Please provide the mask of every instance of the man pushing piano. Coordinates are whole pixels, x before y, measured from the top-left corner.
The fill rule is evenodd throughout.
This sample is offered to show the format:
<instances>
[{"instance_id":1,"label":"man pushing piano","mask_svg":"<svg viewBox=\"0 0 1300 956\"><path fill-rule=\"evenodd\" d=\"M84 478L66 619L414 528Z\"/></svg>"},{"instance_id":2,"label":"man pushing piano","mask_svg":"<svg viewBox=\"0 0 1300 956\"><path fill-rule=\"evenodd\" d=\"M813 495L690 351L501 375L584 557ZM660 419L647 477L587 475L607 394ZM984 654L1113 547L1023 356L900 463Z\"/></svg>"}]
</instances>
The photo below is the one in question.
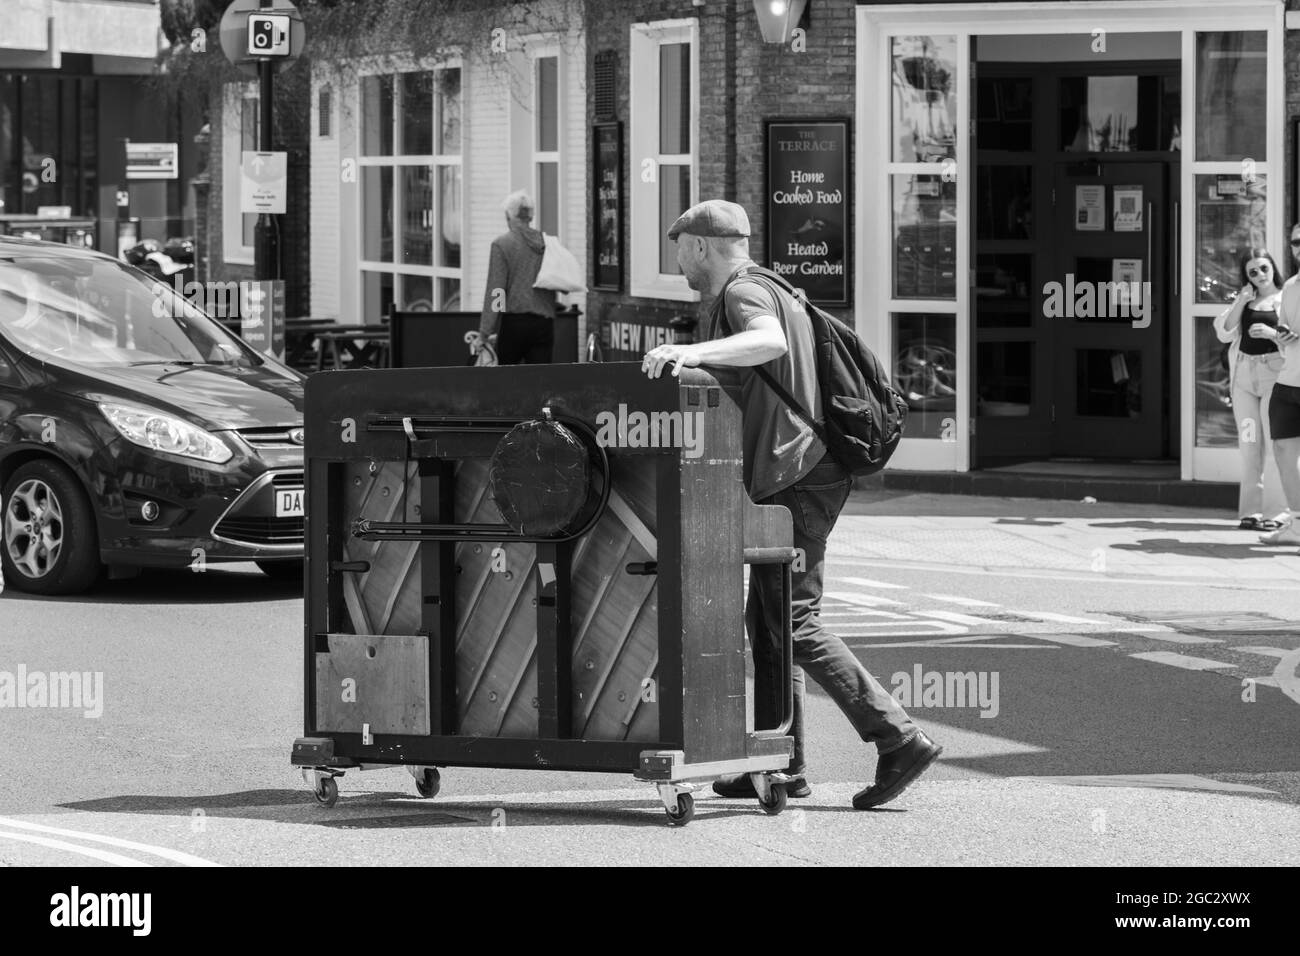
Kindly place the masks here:
<instances>
[{"instance_id":1,"label":"man pushing piano","mask_svg":"<svg viewBox=\"0 0 1300 956\"><path fill-rule=\"evenodd\" d=\"M790 797L809 796L804 747L804 672L814 679L847 717L863 741L875 744L879 753L874 782L857 793L852 800L855 809L873 809L898 797L942 752L838 637L824 628L820 619L826 542L849 495L852 475L828 448L817 357L818 336L806 307L785 281L749 260L749 221L743 206L713 199L691 207L672 224L667 235L677 243L677 261L690 287L713 301L702 342L660 345L646 354L641 367L652 380L668 369L676 376L683 367L732 366L744 369L742 404L745 489L756 504L785 506L793 518L794 546L805 558L794 567L791 607L795 670L793 722L794 752L785 789ZM779 656L781 652L780 569L772 564L751 567L745 620L755 663L755 725L776 725L781 699ZM716 781L712 789L725 797L754 797L752 777L741 775Z\"/></svg>"}]
</instances>

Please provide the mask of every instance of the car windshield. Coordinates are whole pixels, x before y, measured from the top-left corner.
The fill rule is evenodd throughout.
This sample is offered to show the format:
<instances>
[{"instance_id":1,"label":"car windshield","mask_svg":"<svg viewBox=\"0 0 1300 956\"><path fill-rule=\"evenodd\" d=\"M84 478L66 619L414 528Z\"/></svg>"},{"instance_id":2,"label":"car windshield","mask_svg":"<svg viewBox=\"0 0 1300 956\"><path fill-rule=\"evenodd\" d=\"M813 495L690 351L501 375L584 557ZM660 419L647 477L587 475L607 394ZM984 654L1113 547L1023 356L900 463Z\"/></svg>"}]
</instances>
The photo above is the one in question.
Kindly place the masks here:
<instances>
[{"instance_id":1,"label":"car windshield","mask_svg":"<svg viewBox=\"0 0 1300 956\"><path fill-rule=\"evenodd\" d=\"M93 366L114 366L156 364L251 366L262 364L262 358L168 285L114 261L95 258L0 256L0 331L20 348L41 359L56 358Z\"/></svg>"}]
</instances>

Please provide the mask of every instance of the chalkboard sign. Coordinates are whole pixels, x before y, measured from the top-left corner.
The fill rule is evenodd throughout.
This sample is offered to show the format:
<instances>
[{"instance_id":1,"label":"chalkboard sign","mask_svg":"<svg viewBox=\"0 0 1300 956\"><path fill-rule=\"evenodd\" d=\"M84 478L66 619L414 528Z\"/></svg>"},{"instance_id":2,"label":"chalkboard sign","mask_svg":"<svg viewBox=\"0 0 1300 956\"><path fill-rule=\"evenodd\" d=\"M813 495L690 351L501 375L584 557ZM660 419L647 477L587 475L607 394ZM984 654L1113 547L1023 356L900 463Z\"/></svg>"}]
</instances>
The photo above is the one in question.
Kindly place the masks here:
<instances>
[{"instance_id":1,"label":"chalkboard sign","mask_svg":"<svg viewBox=\"0 0 1300 956\"><path fill-rule=\"evenodd\" d=\"M621 122L597 123L593 128L593 197L592 210L593 288L620 291L622 286L623 270L622 214L622 192L623 188Z\"/></svg>"},{"instance_id":2,"label":"chalkboard sign","mask_svg":"<svg viewBox=\"0 0 1300 956\"><path fill-rule=\"evenodd\" d=\"M805 293L809 300L825 305L847 305L850 299L848 214L850 206L848 167L848 120L770 121L766 124L767 181L766 188L766 253L769 267Z\"/></svg>"}]
</instances>

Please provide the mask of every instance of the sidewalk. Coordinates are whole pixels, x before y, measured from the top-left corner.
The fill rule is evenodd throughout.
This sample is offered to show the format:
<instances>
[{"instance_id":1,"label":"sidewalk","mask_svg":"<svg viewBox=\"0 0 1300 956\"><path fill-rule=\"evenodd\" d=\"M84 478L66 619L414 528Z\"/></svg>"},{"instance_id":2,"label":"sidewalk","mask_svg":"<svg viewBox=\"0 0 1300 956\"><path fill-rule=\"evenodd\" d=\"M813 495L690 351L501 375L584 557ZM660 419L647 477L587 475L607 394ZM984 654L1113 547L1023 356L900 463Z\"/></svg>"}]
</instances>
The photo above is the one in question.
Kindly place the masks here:
<instances>
[{"instance_id":1,"label":"sidewalk","mask_svg":"<svg viewBox=\"0 0 1300 956\"><path fill-rule=\"evenodd\" d=\"M1231 510L1139 504L925 494L872 489L854 491L832 536L829 550L838 558L888 562L911 568L961 567L1058 575L1068 571L1088 580L1182 579L1203 582L1207 586L1300 589L1300 547L1260 545L1257 533L1238 530Z\"/></svg>"}]
</instances>

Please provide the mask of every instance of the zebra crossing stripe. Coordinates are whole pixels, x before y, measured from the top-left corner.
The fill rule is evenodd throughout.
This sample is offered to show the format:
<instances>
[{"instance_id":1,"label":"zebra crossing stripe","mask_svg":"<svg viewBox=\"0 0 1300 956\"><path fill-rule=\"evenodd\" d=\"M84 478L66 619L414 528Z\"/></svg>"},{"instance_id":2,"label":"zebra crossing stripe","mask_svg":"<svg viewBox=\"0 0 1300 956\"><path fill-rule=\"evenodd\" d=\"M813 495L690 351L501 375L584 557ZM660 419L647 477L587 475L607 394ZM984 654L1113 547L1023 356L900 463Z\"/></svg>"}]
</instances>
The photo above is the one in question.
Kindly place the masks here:
<instances>
[{"instance_id":1,"label":"zebra crossing stripe","mask_svg":"<svg viewBox=\"0 0 1300 956\"><path fill-rule=\"evenodd\" d=\"M858 577L848 577L832 576L834 580L841 581L862 587L870 588L893 589L911 589L907 586Z\"/></svg>"},{"instance_id":2,"label":"zebra crossing stripe","mask_svg":"<svg viewBox=\"0 0 1300 956\"><path fill-rule=\"evenodd\" d=\"M1030 637L1046 641L1077 647L1115 646L1116 642L1074 634L1061 634L1035 633L1018 635L1022 637Z\"/></svg>"},{"instance_id":3,"label":"zebra crossing stripe","mask_svg":"<svg viewBox=\"0 0 1300 956\"><path fill-rule=\"evenodd\" d=\"M943 602L951 603L969 607L986 607L995 608L1000 606L999 604L960 596L939 594L925 594L924 596L931 599Z\"/></svg>"},{"instance_id":4,"label":"zebra crossing stripe","mask_svg":"<svg viewBox=\"0 0 1300 956\"><path fill-rule=\"evenodd\" d=\"M1201 671L1233 667L1232 664L1165 651L1158 651L1129 654L1131 658L1166 664L1188 670Z\"/></svg>"},{"instance_id":5,"label":"zebra crossing stripe","mask_svg":"<svg viewBox=\"0 0 1300 956\"><path fill-rule=\"evenodd\" d=\"M843 592L831 592L825 597L846 603L863 607L904 606L904 602L887 598Z\"/></svg>"},{"instance_id":6,"label":"zebra crossing stripe","mask_svg":"<svg viewBox=\"0 0 1300 956\"><path fill-rule=\"evenodd\" d=\"M948 611L934 610L932 611L914 611L916 615L973 627L1000 626L1004 623L992 619Z\"/></svg>"},{"instance_id":7,"label":"zebra crossing stripe","mask_svg":"<svg viewBox=\"0 0 1300 956\"><path fill-rule=\"evenodd\" d=\"M1109 623L1095 618L1081 617L1050 612L1036 611L1025 611L1017 609L1012 612L1019 616L1023 616L1036 620L1053 623L1074 624L1105 625Z\"/></svg>"},{"instance_id":8,"label":"zebra crossing stripe","mask_svg":"<svg viewBox=\"0 0 1300 956\"><path fill-rule=\"evenodd\" d=\"M1142 632L1144 636L1152 640L1178 644L1223 644L1222 640L1186 634L1170 631L1157 631L1153 630L1148 632Z\"/></svg>"}]
</instances>

